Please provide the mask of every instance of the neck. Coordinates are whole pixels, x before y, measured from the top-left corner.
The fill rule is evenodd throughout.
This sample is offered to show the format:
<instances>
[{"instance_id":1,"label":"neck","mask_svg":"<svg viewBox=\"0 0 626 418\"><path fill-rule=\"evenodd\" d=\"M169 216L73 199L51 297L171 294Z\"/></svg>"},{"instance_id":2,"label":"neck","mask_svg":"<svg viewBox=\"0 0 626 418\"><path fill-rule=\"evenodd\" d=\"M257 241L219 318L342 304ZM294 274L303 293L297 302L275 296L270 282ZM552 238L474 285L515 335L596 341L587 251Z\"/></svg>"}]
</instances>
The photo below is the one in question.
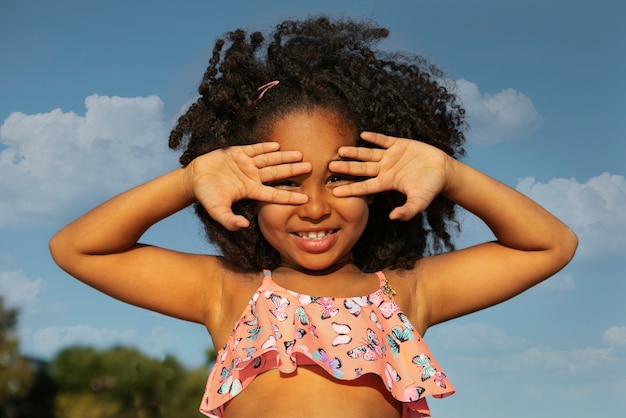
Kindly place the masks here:
<instances>
[{"instance_id":1,"label":"neck","mask_svg":"<svg viewBox=\"0 0 626 418\"><path fill-rule=\"evenodd\" d=\"M298 265L287 263L282 263L273 271L288 271L288 270L309 276L326 276L338 273L361 273L360 269L348 259L332 265L324 269L318 270L310 270Z\"/></svg>"}]
</instances>

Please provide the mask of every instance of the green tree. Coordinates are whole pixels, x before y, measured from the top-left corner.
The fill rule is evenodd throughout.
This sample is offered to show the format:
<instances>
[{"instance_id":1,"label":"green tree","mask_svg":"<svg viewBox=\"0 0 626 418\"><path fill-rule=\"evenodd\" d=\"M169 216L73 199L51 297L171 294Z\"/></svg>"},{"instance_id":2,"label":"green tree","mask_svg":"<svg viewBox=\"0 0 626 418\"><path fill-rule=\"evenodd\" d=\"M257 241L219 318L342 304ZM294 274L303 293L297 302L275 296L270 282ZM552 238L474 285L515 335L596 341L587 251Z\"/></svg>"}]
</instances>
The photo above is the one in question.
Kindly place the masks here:
<instances>
[{"instance_id":1,"label":"green tree","mask_svg":"<svg viewBox=\"0 0 626 418\"><path fill-rule=\"evenodd\" d=\"M27 360L20 355L19 350L19 340L16 333L17 317L18 313L16 309L5 308L4 299L0 294L0 417L19 417L19 401L26 397L34 381L34 374Z\"/></svg>"},{"instance_id":2,"label":"green tree","mask_svg":"<svg viewBox=\"0 0 626 418\"><path fill-rule=\"evenodd\" d=\"M20 418L55 418L53 405L56 388L48 372L48 362L40 359L26 357L29 365L34 374L34 381L27 395L15 403L17 415L16 416Z\"/></svg>"},{"instance_id":3,"label":"green tree","mask_svg":"<svg viewBox=\"0 0 626 418\"><path fill-rule=\"evenodd\" d=\"M108 418L199 417L198 407L203 387L205 375L200 370L188 371L173 356L167 356L161 361L150 358L133 348L119 347L101 351L88 347L70 347L58 353L51 365L51 375L59 390L55 399L55 416L66 418Z\"/></svg>"}]
</instances>

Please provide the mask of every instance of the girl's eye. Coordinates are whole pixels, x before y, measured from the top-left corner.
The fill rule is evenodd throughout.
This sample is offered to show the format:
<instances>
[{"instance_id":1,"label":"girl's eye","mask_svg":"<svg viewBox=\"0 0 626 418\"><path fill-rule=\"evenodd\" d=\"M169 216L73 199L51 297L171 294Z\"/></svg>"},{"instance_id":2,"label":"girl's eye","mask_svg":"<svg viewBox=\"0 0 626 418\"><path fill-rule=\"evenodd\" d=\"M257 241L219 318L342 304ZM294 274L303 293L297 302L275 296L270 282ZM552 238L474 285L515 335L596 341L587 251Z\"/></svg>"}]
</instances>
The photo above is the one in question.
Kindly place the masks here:
<instances>
[{"instance_id":1,"label":"girl's eye","mask_svg":"<svg viewBox=\"0 0 626 418\"><path fill-rule=\"evenodd\" d=\"M299 186L298 185L297 183L291 180L279 180L275 181L264 183L264 185L275 188L284 189L288 189L290 190L295 188Z\"/></svg>"},{"instance_id":2,"label":"girl's eye","mask_svg":"<svg viewBox=\"0 0 626 418\"><path fill-rule=\"evenodd\" d=\"M327 183L332 184L354 182L359 180L356 177L347 175L339 174L333 174L328 178Z\"/></svg>"}]
</instances>

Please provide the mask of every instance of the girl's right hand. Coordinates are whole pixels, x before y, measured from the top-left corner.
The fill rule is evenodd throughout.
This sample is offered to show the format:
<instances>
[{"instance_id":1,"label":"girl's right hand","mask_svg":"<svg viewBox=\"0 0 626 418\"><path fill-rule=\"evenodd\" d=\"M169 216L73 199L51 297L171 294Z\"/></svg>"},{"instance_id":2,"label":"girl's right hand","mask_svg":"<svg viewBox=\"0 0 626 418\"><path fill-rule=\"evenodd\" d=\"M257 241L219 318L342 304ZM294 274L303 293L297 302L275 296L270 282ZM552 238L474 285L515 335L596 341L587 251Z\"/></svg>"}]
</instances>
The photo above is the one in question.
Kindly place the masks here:
<instances>
[{"instance_id":1,"label":"girl's right hand","mask_svg":"<svg viewBox=\"0 0 626 418\"><path fill-rule=\"evenodd\" d=\"M268 186L264 184L270 182L308 173L312 170L310 163L302 161L302 154L298 151L279 151L280 144L274 142L263 142L250 145L238 146L215 150L194 159L186 168L185 186L189 192L207 211L212 218L231 231L250 226L246 217L232 213L232 204L243 199L250 199L270 203L296 205L306 203L308 199L307 195Z\"/></svg>"}]
</instances>

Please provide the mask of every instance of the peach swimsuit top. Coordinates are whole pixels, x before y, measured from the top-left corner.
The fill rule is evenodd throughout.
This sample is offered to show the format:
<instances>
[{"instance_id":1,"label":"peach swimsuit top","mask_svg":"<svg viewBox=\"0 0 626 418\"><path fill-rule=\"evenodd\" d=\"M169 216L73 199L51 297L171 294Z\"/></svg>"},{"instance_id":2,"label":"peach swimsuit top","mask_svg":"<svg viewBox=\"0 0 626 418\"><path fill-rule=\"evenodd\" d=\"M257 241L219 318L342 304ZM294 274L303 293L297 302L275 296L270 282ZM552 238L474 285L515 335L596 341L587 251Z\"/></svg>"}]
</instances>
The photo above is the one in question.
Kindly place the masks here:
<instances>
[{"instance_id":1,"label":"peach swimsuit top","mask_svg":"<svg viewBox=\"0 0 626 418\"><path fill-rule=\"evenodd\" d=\"M438 398L454 394L454 389L434 359L424 341L393 299L393 292L382 272L376 273L380 281L380 288L367 296L343 298L317 297L301 294L282 288L273 282L270 271L265 271L262 284L252 297L236 324L223 348L218 352L216 362L209 376L200 409L203 414L213 418L222 418L225 404L248 386L257 375L274 368L284 373L293 373L298 365L317 365L336 379L345 380L356 379L367 373L379 375L394 398L403 403L403 418L431 416L425 398L426 394Z\"/></svg>"}]
</instances>

